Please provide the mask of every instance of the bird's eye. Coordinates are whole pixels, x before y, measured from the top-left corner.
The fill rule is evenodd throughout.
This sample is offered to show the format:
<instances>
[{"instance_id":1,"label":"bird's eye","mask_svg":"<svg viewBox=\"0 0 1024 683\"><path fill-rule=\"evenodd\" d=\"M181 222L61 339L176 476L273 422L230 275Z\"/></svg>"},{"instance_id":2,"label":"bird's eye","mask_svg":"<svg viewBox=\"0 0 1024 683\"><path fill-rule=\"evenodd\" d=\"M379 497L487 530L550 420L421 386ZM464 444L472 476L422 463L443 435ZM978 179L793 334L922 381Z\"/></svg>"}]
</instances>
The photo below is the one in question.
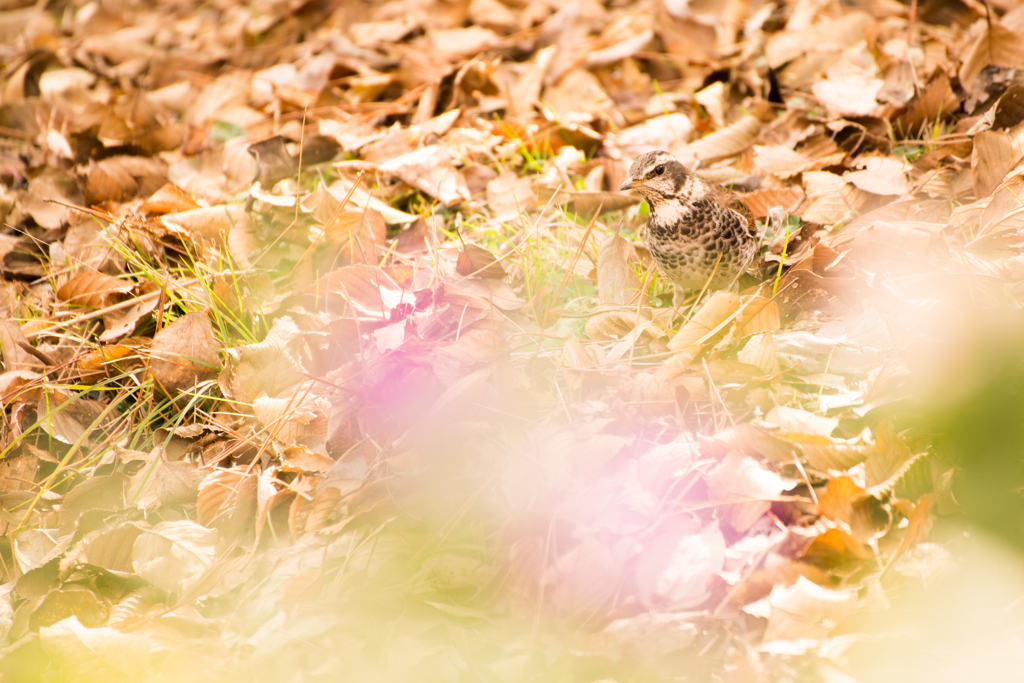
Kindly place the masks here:
<instances>
[{"instance_id":1,"label":"bird's eye","mask_svg":"<svg viewBox=\"0 0 1024 683\"><path fill-rule=\"evenodd\" d=\"M659 165L655 167L654 172L655 175L661 175L664 173L665 169L664 165Z\"/></svg>"}]
</instances>

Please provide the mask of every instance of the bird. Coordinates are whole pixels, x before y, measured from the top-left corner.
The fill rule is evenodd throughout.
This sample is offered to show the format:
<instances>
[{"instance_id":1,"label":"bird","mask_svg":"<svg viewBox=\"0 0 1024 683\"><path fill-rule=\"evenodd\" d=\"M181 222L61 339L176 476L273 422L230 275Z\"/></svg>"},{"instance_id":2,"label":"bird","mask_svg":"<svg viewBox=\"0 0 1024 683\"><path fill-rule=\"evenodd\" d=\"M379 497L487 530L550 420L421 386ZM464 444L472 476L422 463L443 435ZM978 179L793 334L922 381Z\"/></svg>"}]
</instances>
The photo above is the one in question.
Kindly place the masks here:
<instances>
[{"instance_id":1,"label":"bird","mask_svg":"<svg viewBox=\"0 0 1024 683\"><path fill-rule=\"evenodd\" d=\"M726 289L737 292L739 277L752 262L760 242L752 212L733 191L698 176L667 152L653 151L642 154L630 166L627 179L620 186L620 191L635 190L649 202L649 211L645 240L658 268L674 285L673 307L679 307L685 297L685 290L708 291Z\"/></svg>"}]
</instances>

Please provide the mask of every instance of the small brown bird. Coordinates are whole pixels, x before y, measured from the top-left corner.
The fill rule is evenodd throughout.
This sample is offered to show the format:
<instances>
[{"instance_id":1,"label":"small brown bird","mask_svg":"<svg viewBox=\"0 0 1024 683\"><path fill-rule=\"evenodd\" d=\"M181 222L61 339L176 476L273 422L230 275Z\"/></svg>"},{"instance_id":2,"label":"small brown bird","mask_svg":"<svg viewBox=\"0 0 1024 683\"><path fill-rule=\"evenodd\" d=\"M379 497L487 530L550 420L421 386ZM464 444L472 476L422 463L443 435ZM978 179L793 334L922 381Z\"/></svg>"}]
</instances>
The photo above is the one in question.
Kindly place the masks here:
<instances>
[{"instance_id":1,"label":"small brown bird","mask_svg":"<svg viewBox=\"0 0 1024 683\"><path fill-rule=\"evenodd\" d=\"M627 180L620 186L620 190L634 189L648 201L650 209L645 240L659 269L672 281L676 291L673 304L679 306L685 289L700 291L707 285L708 290L729 289L736 291L738 279L751 262L759 246L755 222L749 209L732 191L704 179L688 170L669 153L662 151L644 153L631 164Z\"/></svg>"}]
</instances>

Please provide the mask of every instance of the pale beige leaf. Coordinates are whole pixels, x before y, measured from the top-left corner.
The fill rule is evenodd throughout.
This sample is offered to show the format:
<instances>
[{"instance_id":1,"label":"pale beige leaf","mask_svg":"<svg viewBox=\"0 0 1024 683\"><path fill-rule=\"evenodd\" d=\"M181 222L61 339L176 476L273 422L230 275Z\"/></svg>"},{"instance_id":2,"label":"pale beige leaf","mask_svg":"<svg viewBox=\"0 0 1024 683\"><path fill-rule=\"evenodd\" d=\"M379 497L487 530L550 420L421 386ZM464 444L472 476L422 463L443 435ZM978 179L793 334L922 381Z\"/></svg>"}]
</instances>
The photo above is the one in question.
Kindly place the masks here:
<instances>
[{"instance_id":1,"label":"pale beige leaf","mask_svg":"<svg viewBox=\"0 0 1024 683\"><path fill-rule=\"evenodd\" d=\"M208 474L199 485L196 511L197 521L205 527L216 527L226 534L233 535L239 534L246 522L255 523L256 477L246 472L244 468L233 468L227 469L217 468Z\"/></svg>"},{"instance_id":2,"label":"pale beige leaf","mask_svg":"<svg viewBox=\"0 0 1024 683\"><path fill-rule=\"evenodd\" d=\"M754 335L737 354L737 359L742 362L757 366L767 375L773 375L779 373L779 367L770 333L765 332Z\"/></svg>"},{"instance_id":3,"label":"pale beige leaf","mask_svg":"<svg viewBox=\"0 0 1024 683\"><path fill-rule=\"evenodd\" d=\"M686 322L669 343L669 348L677 352L705 342L709 339L729 321L740 308L741 300L740 295L728 292L719 291L714 293L702 306L690 320Z\"/></svg>"},{"instance_id":4,"label":"pale beige leaf","mask_svg":"<svg viewBox=\"0 0 1024 683\"><path fill-rule=\"evenodd\" d=\"M872 169L845 173L842 179L858 188L875 195L905 195L909 189L905 173L898 169Z\"/></svg>"},{"instance_id":5,"label":"pale beige leaf","mask_svg":"<svg viewBox=\"0 0 1024 683\"><path fill-rule=\"evenodd\" d=\"M587 54L585 63L589 66L599 66L611 64L629 58L646 47L654 37L654 33L651 29L647 29L634 36L626 38L611 46L601 49L592 51Z\"/></svg>"},{"instance_id":6,"label":"pale beige leaf","mask_svg":"<svg viewBox=\"0 0 1024 683\"><path fill-rule=\"evenodd\" d=\"M776 69L800 56L812 51L840 51L864 40L864 29L875 22L875 18L865 12L848 12L834 19L824 19L812 26L788 26L786 30L772 34L765 45L765 53L770 67Z\"/></svg>"},{"instance_id":7,"label":"pale beige leaf","mask_svg":"<svg viewBox=\"0 0 1024 683\"><path fill-rule=\"evenodd\" d=\"M438 144L423 147L380 164L381 172L394 174L408 185L436 198L448 207L454 206L471 198L465 179L455 165L460 158L456 152L443 145Z\"/></svg>"},{"instance_id":8,"label":"pale beige leaf","mask_svg":"<svg viewBox=\"0 0 1024 683\"><path fill-rule=\"evenodd\" d=\"M1021 135L988 129L975 136L971 162L971 170L976 198L987 197L1002 182L1007 173L1013 169L1024 157L1024 140Z\"/></svg>"},{"instance_id":9,"label":"pale beige leaf","mask_svg":"<svg viewBox=\"0 0 1024 683\"><path fill-rule=\"evenodd\" d=\"M651 310L644 306L638 311L636 306L601 305L599 304L592 313L586 324L585 330L588 338L597 341L619 340L624 339L638 326L642 327L651 320Z\"/></svg>"},{"instance_id":10,"label":"pale beige leaf","mask_svg":"<svg viewBox=\"0 0 1024 683\"><path fill-rule=\"evenodd\" d=\"M767 469L754 459L734 451L729 454L718 467L705 477L709 491L709 501L716 503L719 516L727 521L739 532L747 531L756 523L759 518L770 510L773 501L780 495L784 488L784 482L778 474Z\"/></svg>"},{"instance_id":11,"label":"pale beige leaf","mask_svg":"<svg viewBox=\"0 0 1024 683\"><path fill-rule=\"evenodd\" d=\"M465 28L437 29L429 31L427 35L427 42L431 49L451 56L456 58L473 56L485 50L497 47L503 43L503 39L490 29L479 26L470 26Z\"/></svg>"},{"instance_id":12,"label":"pale beige leaf","mask_svg":"<svg viewBox=\"0 0 1024 683\"><path fill-rule=\"evenodd\" d=\"M78 545L68 551L67 557L73 559L78 563L89 564L126 576L135 573L131 561L134 543L142 531L132 523L122 523L110 528L93 531L86 535Z\"/></svg>"},{"instance_id":13,"label":"pale beige leaf","mask_svg":"<svg viewBox=\"0 0 1024 683\"><path fill-rule=\"evenodd\" d=\"M839 176L829 172L815 171L802 174L806 197L805 202L797 212L804 221L829 225L849 218L864 202L867 196L863 191L846 182Z\"/></svg>"},{"instance_id":14,"label":"pale beige leaf","mask_svg":"<svg viewBox=\"0 0 1024 683\"><path fill-rule=\"evenodd\" d=\"M735 156L747 150L754 144L762 127L760 119L753 115L747 115L736 122L689 144L678 148L674 145L669 148L684 165L692 166L698 160L704 165Z\"/></svg>"},{"instance_id":15,"label":"pale beige leaf","mask_svg":"<svg viewBox=\"0 0 1024 683\"><path fill-rule=\"evenodd\" d=\"M527 68L511 87L509 97L509 107L513 114L524 117L531 112L533 107L538 101L543 83L548 70L558 50L557 46L551 45L536 52L527 64Z\"/></svg>"},{"instance_id":16,"label":"pale beige leaf","mask_svg":"<svg viewBox=\"0 0 1024 683\"><path fill-rule=\"evenodd\" d=\"M193 209L181 212L166 214L160 220L170 233L191 241L198 237L221 245L226 244L232 231L237 228L244 230L249 222L249 216L242 206L230 204L212 207Z\"/></svg>"},{"instance_id":17,"label":"pale beige leaf","mask_svg":"<svg viewBox=\"0 0 1024 683\"><path fill-rule=\"evenodd\" d=\"M684 609L697 605L707 598L709 578L721 570L724 562L725 540L716 522L698 531L687 533L670 532L648 540L637 561L637 582L641 598L648 607L669 607Z\"/></svg>"},{"instance_id":18,"label":"pale beige leaf","mask_svg":"<svg viewBox=\"0 0 1024 683\"><path fill-rule=\"evenodd\" d=\"M157 447L151 455L151 461L133 476L127 497L131 501L141 510L147 511L155 509L162 505L169 506L189 504L196 502L198 487L206 475L206 471L202 469L195 463L185 460L169 460L165 458L161 448Z\"/></svg>"},{"instance_id":19,"label":"pale beige leaf","mask_svg":"<svg viewBox=\"0 0 1024 683\"><path fill-rule=\"evenodd\" d=\"M22 573L26 573L47 563L63 554L73 540L73 536L58 537L55 529L24 529L14 535L13 544L13 555Z\"/></svg>"},{"instance_id":20,"label":"pale beige leaf","mask_svg":"<svg viewBox=\"0 0 1024 683\"><path fill-rule=\"evenodd\" d=\"M909 221L876 221L858 230L854 236L854 243L859 246L878 245L883 245L881 248L896 247L907 252L923 254L927 252L933 238L938 237L944 226L940 224Z\"/></svg>"},{"instance_id":21,"label":"pale beige leaf","mask_svg":"<svg viewBox=\"0 0 1024 683\"><path fill-rule=\"evenodd\" d=\"M261 393L274 397L281 395L304 379L306 372L302 360L304 345L304 336L289 316L276 319L266 338L261 342L240 347L231 352L235 359L227 384L227 394L234 400L251 405Z\"/></svg>"},{"instance_id":22,"label":"pale beige leaf","mask_svg":"<svg viewBox=\"0 0 1024 683\"><path fill-rule=\"evenodd\" d=\"M88 628L82 625L76 616L72 616L51 626L42 627L39 632L40 643L53 662L73 680L86 681L103 681L109 683L133 683L146 678L151 669L153 654L160 649L148 636L131 633L124 633L108 627Z\"/></svg>"},{"instance_id":23,"label":"pale beige leaf","mask_svg":"<svg viewBox=\"0 0 1024 683\"><path fill-rule=\"evenodd\" d=\"M634 616L618 619L607 625L600 634L602 642L609 642L616 647L621 647L656 659L669 656L673 653L690 647L699 634L699 629L692 614L684 613L645 612Z\"/></svg>"},{"instance_id":24,"label":"pale beige leaf","mask_svg":"<svg viewBox=\"0 0 1024 683\"><path fill-rule=\"evenodd\" d=\"M838 425L839 421L835 418L824 417L801 409L782 406L775 406L765 417L766 422L774 424L789 432L829 437Z\"/></svg>"},{"instance_id":25,"label":"pale beige leaf","mask_svg":"<svg viewBox=\"0 0 1024 683\"><path fill-rule=\"evenodd\" d=\"M305 392L300 392L302 384L293 395L279 398L272 398L264 395L257 397L253 403L253 412L261 424L267 428L269 436L289 445L301 438L313 436L326 436L327 419L330 414L330 404L326 399L308 394L308 386Z\"/></svg>"},{"instance_id":26,"label":"pale beige leaf","mask_svg":"<svg viewBox=\"0 0 1024 683\"><path fill-rule=\"evenodd\" d=\"M755 144L754 149L754 166L764 173L774 175L781 179L789 178L814 167L814 161L806 156L781 145L764 146Z\"/></svg>"},{"instance_id":27,"label":"pale beige leaf","mask_svg":"<svg viewBox=\"0 0 1024 683\"><path fill-rule=\"evenodd\" d=\"M622 236L615 234L603 242L598 253L597 273L598 297L600 302L625 305L636 302L640 286L639 280L631 265L631 256L635 258L632 247Z\"/></svg>"},{"instance_id":28,"label":"pale beige leaf","mask_svg":"<svg viewBox=\"0 0 1024 683\"><path fill-rule=\"evenodd\" d=\"M531 178L527 176L521 177L513 171L507 169L486 184L486 198L488 205L494 214L494 219L499 222L508 222L520 220L528 213L536 211L537 203Z\"/></svg>"},{"instance_id":29,"label":"pale beige leaf","mask_svg":"<svg viewBox=\"0 0 1024 683\"><path fill-rule=\"evenodd\" d=\"M810 640L819 641L827 637L829 632L856 609L858 602L857 592L853 589L833 590L819 586L801 575L792 586L775 585L768 600L771 610L767 630L764 635L765 642Z\"/></svg>"},{"instance_id":30,"label":"pale beige leaf","mask_svg":"<svg viewBox=\"0 0 1024 683\"><path fill-rule=\"evenodd\" d=\"M724 83L720 81L716 81L705 88L699 91L694 94L694 100L702 106L715 126L721 128L725 126L725 114L728 106L726 89Z\"/></svg>"},{"instance_id":31,"label":"pale beige leaf","mask_svg":"<svg viewBox=\"0 0 1024 683\"><path fill-rule=\"evenodd\" d=\"M884 83L881 79L873 78L852 67L830 71L828 78L816 81L811 88L815 97L828 111L833 118L865 116L871 115L879 105L875 98Z\"/></svg>"},{"instance_id":32,"label":"pale beige leaf","mask_svg":"<svg viewBox=\"0 0 1024 683\"><path fill-rule=\"evenodd\" d=\"M646 152L658 149L665 149L674 144L686 144L693 136L693 125L688 116L680 113L667 113L652 117L641 123L610 134L605 138L605 145L619 148L627 155L634 158Z\"/></svg>"},{"instance_id":33,"label":"pale beige leaf","mask_svg":"<svg viewBox=\"0 0 1024 683\"><path fill-rule=\"evenodd\" d=\"M156 586L170 592L179 592L191 581L199 577L213 562L217 532L187 520L162 522L151 528L144 529L133 545L132 562L137 574Z\"/></svg>"},{"instance_id":34,"label":"pale beige leaf","mask_svg":"<svg viewBox=\"0 0 1024 683\"><path fill-rule=\"evenodd\" d=\"M143 281L140 286L140 295L133 304L121 309L107 313L103 316L104 330L99 336L99 342L110 342L133 332L140 321L153 311L160 303L159 297L153 296L145 297L158 291L160 286L150 281ZM121 344L127 344L129 340L124 340ZM135 349L142 344L134 344Z\"/></svg>"},{"instance_id":35,"label":"pale beige leaf","mask_svg":"<svg viewBox=\"0 0 1024 683\"><path fill-rule=\"evenodd\" d=\"M513 32L518 26L516 15L507 7L498 0L471 0L468 10L469 17L472 23L502 33Z\"/></svg>"}]
</instances>

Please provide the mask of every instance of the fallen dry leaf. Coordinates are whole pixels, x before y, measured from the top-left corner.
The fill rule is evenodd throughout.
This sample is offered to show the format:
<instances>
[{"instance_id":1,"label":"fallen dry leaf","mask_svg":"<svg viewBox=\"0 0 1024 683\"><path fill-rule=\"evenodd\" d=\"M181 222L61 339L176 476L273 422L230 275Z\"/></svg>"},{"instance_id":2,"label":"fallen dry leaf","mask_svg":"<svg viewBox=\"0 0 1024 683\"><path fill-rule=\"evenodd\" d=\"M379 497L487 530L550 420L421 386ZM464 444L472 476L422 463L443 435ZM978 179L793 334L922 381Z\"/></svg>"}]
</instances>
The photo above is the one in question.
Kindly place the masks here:
<instances>
[{"instance_id":1,"label":"fallen dry leaf","mask_svg":"<svg viewBox=\"0 0 1024 683\"><path fill-rule=\"evenodd\" d=\"M154 337L150 349L149 371L160 390L171 398L191 389L198 383L214 376L221 368L220 345L216 339L210 319L206 314L193 312L185 315L158 332Z\"/></svg>"}]
</instances>

